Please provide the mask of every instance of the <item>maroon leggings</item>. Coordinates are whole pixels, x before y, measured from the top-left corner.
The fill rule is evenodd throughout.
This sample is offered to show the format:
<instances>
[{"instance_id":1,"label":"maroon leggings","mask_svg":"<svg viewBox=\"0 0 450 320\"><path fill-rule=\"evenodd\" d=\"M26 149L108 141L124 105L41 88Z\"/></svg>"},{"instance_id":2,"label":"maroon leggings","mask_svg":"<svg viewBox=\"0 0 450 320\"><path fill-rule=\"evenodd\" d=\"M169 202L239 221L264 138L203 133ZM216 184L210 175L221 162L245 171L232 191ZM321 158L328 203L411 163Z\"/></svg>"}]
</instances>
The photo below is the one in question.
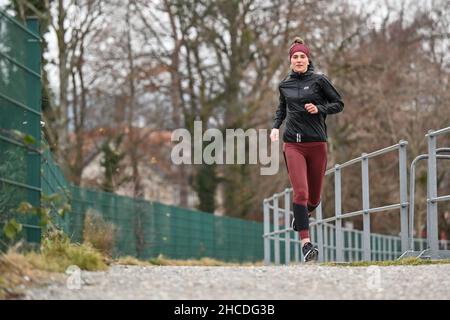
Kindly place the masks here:
<instances>
[{"instance_id":1,"label":"maroon leggings","mask_svg":"<svg viewBox=\"0 0 450 320\"><path fill-rule=\"evenodd\" d=\"M327 164L327 142L285 142L283 145L283 151L286 162L289 177L293 190L294 196L293 203L310 207L315 207L320 203L322 187Z\"/></svg>"}]
</instances>

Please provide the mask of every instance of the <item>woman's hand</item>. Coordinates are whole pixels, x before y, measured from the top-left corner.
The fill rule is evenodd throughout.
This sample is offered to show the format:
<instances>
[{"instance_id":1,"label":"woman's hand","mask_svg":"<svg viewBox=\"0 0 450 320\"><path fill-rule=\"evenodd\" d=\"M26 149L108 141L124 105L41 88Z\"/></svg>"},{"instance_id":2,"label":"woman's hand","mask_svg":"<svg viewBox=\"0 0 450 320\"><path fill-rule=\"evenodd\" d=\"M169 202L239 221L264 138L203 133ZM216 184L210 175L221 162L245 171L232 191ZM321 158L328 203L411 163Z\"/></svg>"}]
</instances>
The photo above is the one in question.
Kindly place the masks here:
<instances>
[{"instance_id":1,"label":"woman's hand","mask_svg":"<svg viewBox=\"0 0 450 320\"><path fill-rule=\"evenodd\" d=\"M270 137L272 142L278 141L279 137L279 129L274 128L271 130Z\"/></svg>"},{"instance_id":2,"label":"woman's hand","mask_svg":"<svg viewBox=\"0 0 450 320\"><path fill-rule=\"evenodd\" d=\"M316 105L315 107L315 105L311 103L307 103L306 105L305 103L305 109L311 114L317 114L319 111L317 107Z\"/></svg>"}]
</instances>

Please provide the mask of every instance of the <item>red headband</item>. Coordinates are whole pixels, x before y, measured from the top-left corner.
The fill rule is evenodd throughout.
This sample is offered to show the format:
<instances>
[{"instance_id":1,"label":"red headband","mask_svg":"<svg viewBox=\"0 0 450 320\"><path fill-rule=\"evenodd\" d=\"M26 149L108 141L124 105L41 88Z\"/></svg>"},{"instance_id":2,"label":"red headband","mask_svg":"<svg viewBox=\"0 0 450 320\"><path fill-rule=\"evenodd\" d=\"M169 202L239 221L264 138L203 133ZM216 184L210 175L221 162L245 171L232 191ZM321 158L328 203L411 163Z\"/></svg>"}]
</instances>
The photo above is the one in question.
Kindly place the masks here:
<instances>
[{"instance_id":1,"label":"red headband","mask_svg":"<svg viewBox=\"0 0 450 320\"><path fill-rule=\"evenodd\" d=\"M304 44L296 43L297 44L293 45L289 51L289 58L291 59L293 54L296 52L302 52L309 58L310 51L308 47Z\"/></svg>"}]
</instances>

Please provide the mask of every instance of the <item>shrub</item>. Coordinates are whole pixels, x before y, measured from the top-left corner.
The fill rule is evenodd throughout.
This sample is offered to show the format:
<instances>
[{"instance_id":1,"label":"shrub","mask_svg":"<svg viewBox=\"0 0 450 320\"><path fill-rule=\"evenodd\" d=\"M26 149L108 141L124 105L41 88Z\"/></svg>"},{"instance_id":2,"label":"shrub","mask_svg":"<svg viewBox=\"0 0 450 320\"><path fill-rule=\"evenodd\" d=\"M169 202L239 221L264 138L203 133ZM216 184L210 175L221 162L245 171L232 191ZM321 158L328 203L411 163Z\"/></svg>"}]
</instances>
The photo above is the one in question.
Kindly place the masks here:
<instances>
[{"instance_id":1,"label":"shrub","mask_svg":"<svg viewBox=\"0 0 450 320\"><path fill-rule=\"evenodd\" d=\"M110 257L112 256L113 249L115 244L116 228L114 224L110 222L106 222L103 218L99 213L92 209L88 209L85 218L84 222L83 235L83 239L84 243L89 244L104 254Z\"/></svg>"},{"instance_id":2,"label":"shrub","mask_svg":"<svg viewBox=\"0 0 450 320\"><path fill-rule=\"evenodd\" d=\"M89 244L83 244L71 243L69 237L61 231L54 230L50 232L42 239L41 252L45 260L49 265L53 265L52 271L57 271L64 272L69 266L74 265L78 266L80 269L93 271L98 270L103 270L107 269L102 253L97 250Z\"/></svg>"}]
</instances>

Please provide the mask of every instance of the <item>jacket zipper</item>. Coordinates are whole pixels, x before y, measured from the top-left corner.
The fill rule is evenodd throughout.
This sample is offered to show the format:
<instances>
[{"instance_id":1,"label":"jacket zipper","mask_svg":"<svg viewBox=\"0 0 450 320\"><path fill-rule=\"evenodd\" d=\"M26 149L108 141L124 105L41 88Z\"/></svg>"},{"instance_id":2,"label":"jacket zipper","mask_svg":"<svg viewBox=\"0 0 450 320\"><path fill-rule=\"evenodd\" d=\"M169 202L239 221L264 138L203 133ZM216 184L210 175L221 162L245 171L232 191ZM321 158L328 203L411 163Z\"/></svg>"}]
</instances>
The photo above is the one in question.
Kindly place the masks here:
<instances>
[{"instance_id":1,"label":"jacket zipper","mask_svg":"<svg viewBox=\"0 0 450 320\"><path fill-rule=\"evenodd\" d=\"M297 80L298 97L300 100L300 80ZM300 133L296 133L296 138L297 142L301 142L301 135Z\"/></svg>"}]
</instances>

